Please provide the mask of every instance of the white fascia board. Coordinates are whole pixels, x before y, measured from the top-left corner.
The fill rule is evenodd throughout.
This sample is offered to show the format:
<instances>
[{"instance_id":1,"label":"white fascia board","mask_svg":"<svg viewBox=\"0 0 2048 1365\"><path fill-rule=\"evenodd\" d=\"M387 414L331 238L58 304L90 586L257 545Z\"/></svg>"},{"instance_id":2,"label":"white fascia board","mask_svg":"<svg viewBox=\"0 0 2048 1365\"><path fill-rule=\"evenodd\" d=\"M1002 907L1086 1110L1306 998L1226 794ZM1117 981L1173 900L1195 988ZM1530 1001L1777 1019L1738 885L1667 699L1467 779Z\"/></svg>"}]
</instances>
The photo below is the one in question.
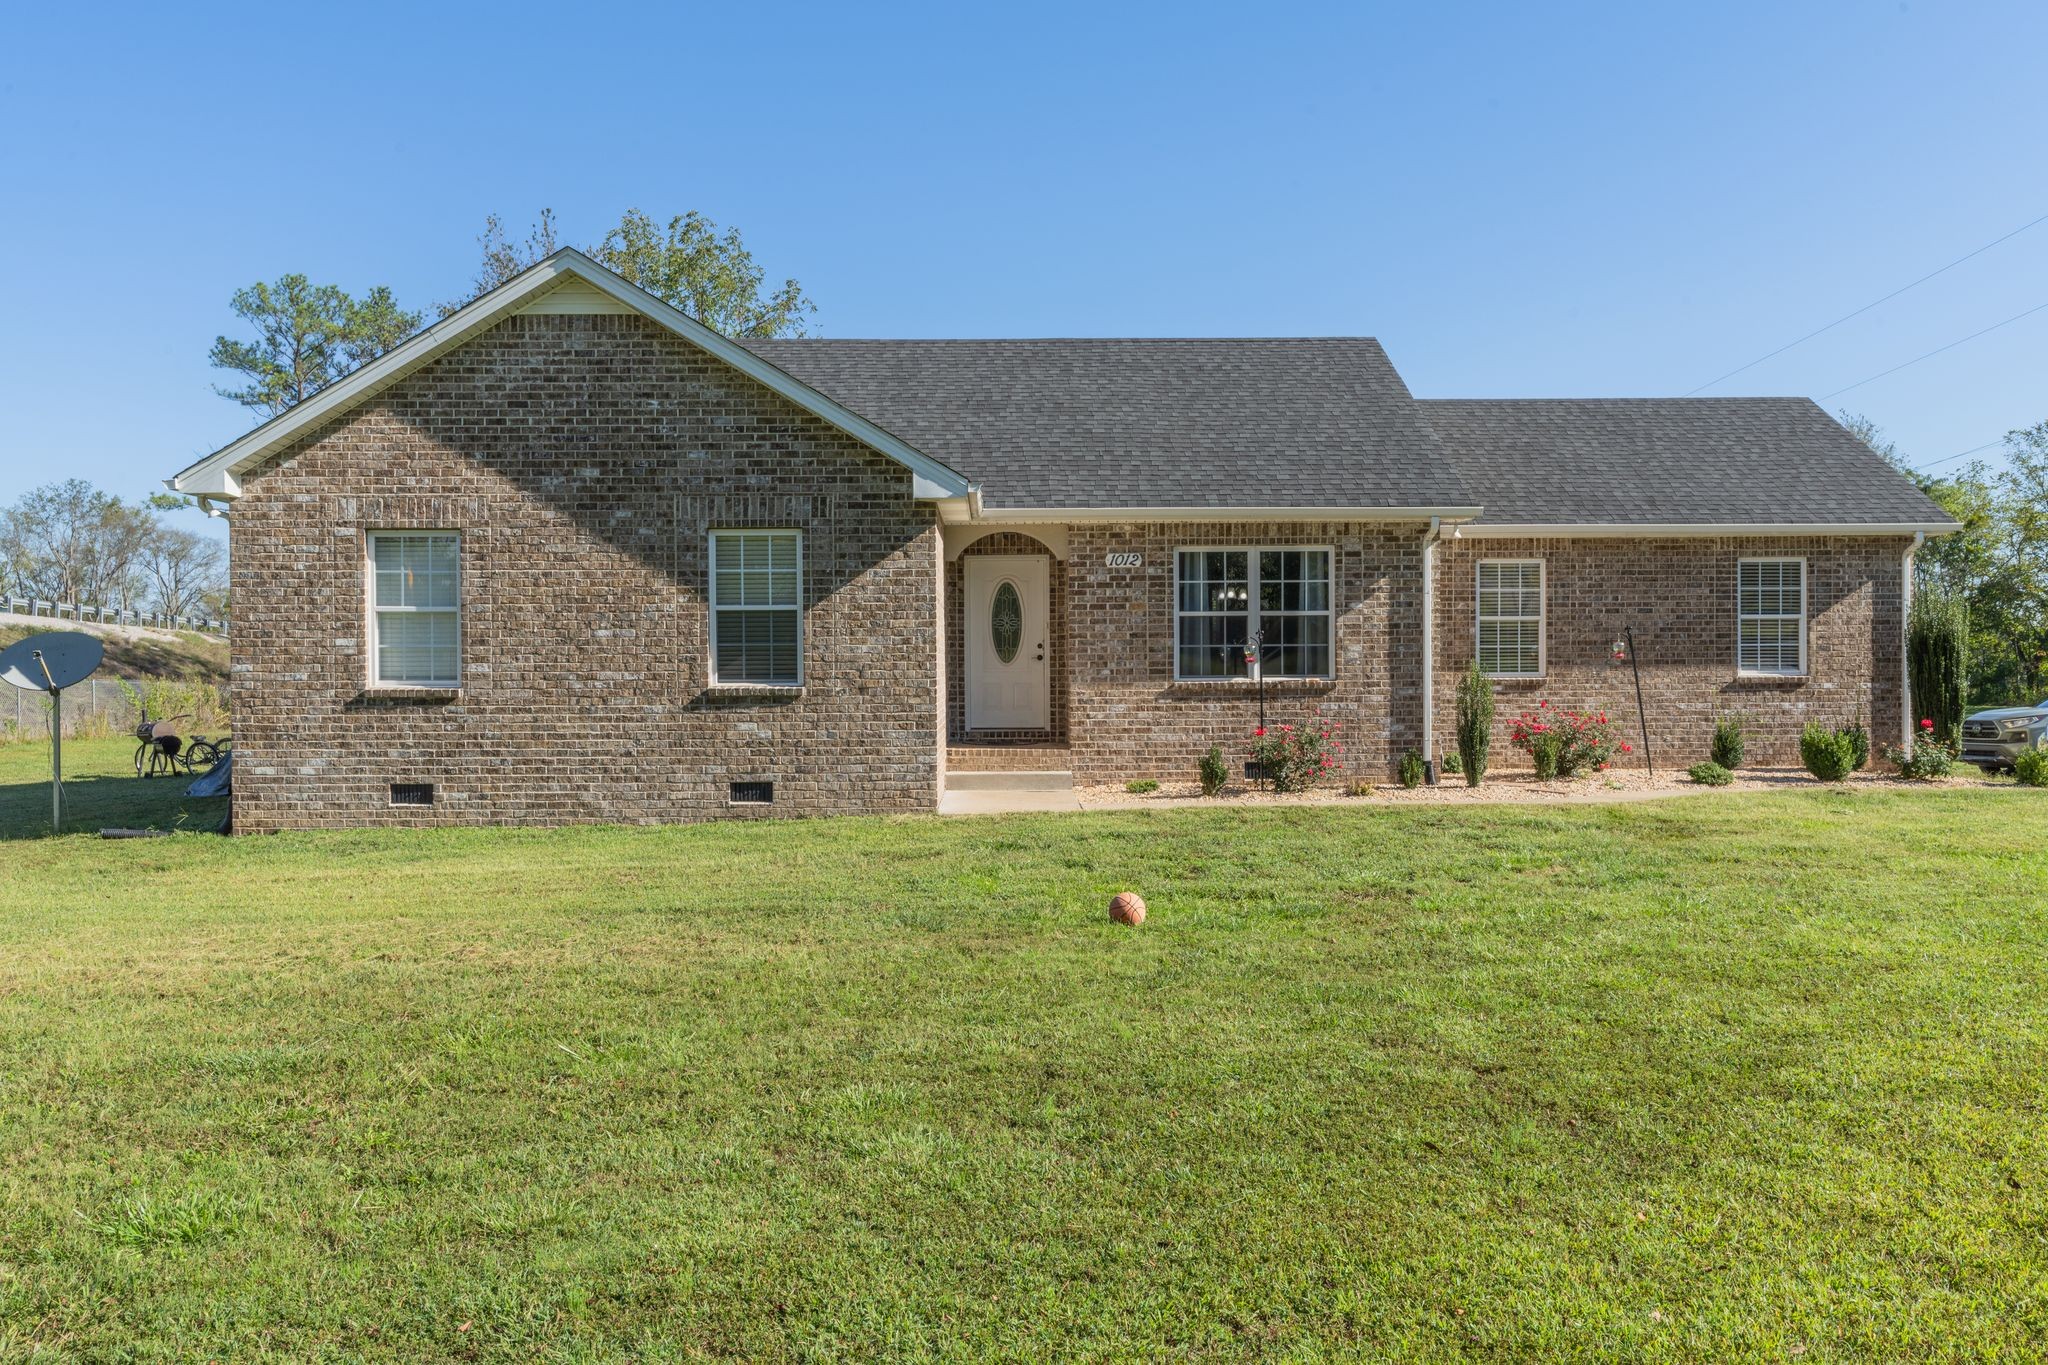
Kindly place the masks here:
<instances>
[{"instance_id":1,"label":"white fascia board","mask_svg":"<svg viewBox=\"0 0 2048 1365\"><path fill-rule=\"evenodd\" d=\"M317 424L376 393L495 323L566 276L580 279L622 304L660 324L855 439L903 464L913 475L913 495L920 499L966 496L969 485L963 476L659 299L619 278L573 248L564 248L385 354L167 480L165 486L180 492L232 500L240 494L239 475Z\"/></svg>"},{"instance_id":2,"label":"white fascia board","mask_svg":"<svg viewBox=\"0 0 2048 1365\"><path fill-rule=\"evenodd\" d=\"M1480 507L1449 508L1437 507L1396 508L1382 507L1228 507L1003 508L984 508L976 520L988 522L1054 524L1122 522L1310 521L1325 522L1426 522L1435 517L1445 522L1461 521L1480 515Z\"/></svg>"},{"instance_id":3,"label":"white fascia board","mask_svg":"<svg viewBox=\"0 0 2048 1365\"><path fill-rule=\"evenodd\" d=\"M1455 539L1496 538L1642 538L1876 536L1942 535L1962 529L1958 522L1911 523L1780 523L1587 523L1479 524L1460 526L1452 532Z\"/></svg>"}]
</instances>

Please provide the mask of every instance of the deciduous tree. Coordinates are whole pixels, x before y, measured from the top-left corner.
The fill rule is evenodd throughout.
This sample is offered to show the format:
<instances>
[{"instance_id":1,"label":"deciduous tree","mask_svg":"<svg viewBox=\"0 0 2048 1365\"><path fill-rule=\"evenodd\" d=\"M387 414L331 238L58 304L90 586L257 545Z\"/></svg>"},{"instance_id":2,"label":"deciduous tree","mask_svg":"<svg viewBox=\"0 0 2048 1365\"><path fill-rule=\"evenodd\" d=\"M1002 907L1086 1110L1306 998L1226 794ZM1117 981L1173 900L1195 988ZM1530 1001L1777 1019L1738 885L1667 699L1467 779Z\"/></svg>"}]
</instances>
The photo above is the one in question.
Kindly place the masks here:
<instances>
[{"instance_id":1,"label":"deciduous tree","mask_svg":"<svg viewBox=\"0 0 2048 1365\"><path fill-rule=\"evenodd\" d=\"M804 335L806 321L816 310L795 279L787 279L775 289L764 292L765 272L756 264L736 228L719 232L716 224L694 211L670 219L665 229L639 209L628 210L592 253L603 265L727 336L754 338Z\"/></svg>"}]
</instances>

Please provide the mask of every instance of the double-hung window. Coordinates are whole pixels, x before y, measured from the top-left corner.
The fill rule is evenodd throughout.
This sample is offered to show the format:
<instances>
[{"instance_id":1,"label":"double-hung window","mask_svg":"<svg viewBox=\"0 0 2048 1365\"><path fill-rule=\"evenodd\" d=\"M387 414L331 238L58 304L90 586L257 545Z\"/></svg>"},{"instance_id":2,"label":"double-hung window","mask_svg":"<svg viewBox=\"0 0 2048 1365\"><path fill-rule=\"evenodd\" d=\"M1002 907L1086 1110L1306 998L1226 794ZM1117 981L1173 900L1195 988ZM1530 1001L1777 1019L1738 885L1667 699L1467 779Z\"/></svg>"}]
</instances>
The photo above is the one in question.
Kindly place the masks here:
<instances>
[{"instance_id":1,"label":"double-hung window","mask_svg":"<svg viewBox=\"0 0 2048 1365\"><path fill-rule=\"evenodd\" d=\"M370 615L372 683L381 686L454 688L460 685L459 535L448 531L371 532L367 537L373 605Z\"/></svg>"},{"instance_id":2,"label":"double-hung window","mask_svg":"<svg viewBox=\"0 0 2048 1365\"><path fill-rule=\"evenodd\" d=\"M1184 549L1177 552L1175 677L1187 681L1251 676L1249 653L1254 640L1264 676L1271 678L1328 678L1333 676L1332 554L1327 548Z\"/></svg>"},{"instance_id":3,"label":"double-hung window","mask_svg":"<svg viewBox=\"0 0 2048 1365\"><path fill-rule=\"evenodd\" d=\"M1544 671L1544 565L1542 560L1482 560L1477 565L1477 617L1476 656L1481 672L1493 678L1542 678Z\"/></svg>"},{"instance_id":4,"label":"double-hung window","mask_svg":"<svg viewBox=\"0 0 2048 1365\"><path fill-rule=\"evenodd\" d=\"M1805 674L1805 564L1803 559L1758 559L1739 560L1737 587L1737 620L1738 669L1740 673L1795 676Z\"/></svg>"},{"instance_id":5,"label":"double-hung window","mask_svg":"<svg viewBox=\"0 0 2048 1365\"><path fill-rule=\"evenodd\" d=\"M722 530L711 533L711 634L712 680L715 684L797 685L801 684L802 534L795 530Z\"/></svg>"}]
</instances>

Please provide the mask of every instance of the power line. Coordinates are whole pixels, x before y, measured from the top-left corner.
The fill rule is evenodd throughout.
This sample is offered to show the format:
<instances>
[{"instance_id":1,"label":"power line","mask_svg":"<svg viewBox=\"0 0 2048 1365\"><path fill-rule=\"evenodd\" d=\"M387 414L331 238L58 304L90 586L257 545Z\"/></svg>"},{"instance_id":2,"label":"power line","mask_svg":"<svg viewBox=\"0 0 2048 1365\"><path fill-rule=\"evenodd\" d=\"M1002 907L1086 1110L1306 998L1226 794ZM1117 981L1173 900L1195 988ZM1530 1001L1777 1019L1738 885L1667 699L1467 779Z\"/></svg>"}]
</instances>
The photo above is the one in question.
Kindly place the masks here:
<instances>
[{"instance_id":1,"label":"power line","mask_svg":"<svg viewBox=\"0 0 2048 1365\"><path fill-rule=\"evenodd\" d=\"M1696 395L1781 354L1895 298L2000 244L2048 220L2047 213L1989 242L1902 287L1754 360L1736 368L1688 392L1685 397Z\"/></svg>"},{"instance_id":2,"label":"power line","mask_svg":"<svg viewBox=\"0 0 2048 1365\"><path fill-rule=\"evenodd\" d=\"M1915 467L1915 472L1925 472L1932 469L2003 444L2002 437L1961 452Z\"/></svg>"},{"instance_id":3,"label":"power line","mask_svg":"<svg viewBox=\"0 0 2048 1365\"><path fill-rule=\"evenodd\" d=\"M1912 359L1822 396L1821 401L1825 401L1916 364L1972 340L2007 326L2048 308L2048 301L1957 340L1936 348Z\"/></svg>"}]
</instances>

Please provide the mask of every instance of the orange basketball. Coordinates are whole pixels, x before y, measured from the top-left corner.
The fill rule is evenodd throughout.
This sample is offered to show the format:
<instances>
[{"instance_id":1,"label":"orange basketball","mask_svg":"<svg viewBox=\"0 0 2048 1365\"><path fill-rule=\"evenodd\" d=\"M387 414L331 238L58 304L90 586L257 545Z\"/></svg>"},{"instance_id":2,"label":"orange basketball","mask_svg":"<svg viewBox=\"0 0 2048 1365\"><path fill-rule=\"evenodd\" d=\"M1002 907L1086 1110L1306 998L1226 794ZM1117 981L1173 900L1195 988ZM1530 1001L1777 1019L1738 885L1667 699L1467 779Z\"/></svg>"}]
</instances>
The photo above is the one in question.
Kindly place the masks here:
<instances>
[{"instance_id":1,"label":"orange basketball","mask_svg":"<svg viewBox=\"0 0 2048 1365\"><path fill-rule=\"evenodd\" d=\"M1112 921L1134 927L1143 923L1146 916L1146 903L1134 892L1124 891L1114 896L1108 905L1109 915Z\"/></svg>"}]
</instances>

